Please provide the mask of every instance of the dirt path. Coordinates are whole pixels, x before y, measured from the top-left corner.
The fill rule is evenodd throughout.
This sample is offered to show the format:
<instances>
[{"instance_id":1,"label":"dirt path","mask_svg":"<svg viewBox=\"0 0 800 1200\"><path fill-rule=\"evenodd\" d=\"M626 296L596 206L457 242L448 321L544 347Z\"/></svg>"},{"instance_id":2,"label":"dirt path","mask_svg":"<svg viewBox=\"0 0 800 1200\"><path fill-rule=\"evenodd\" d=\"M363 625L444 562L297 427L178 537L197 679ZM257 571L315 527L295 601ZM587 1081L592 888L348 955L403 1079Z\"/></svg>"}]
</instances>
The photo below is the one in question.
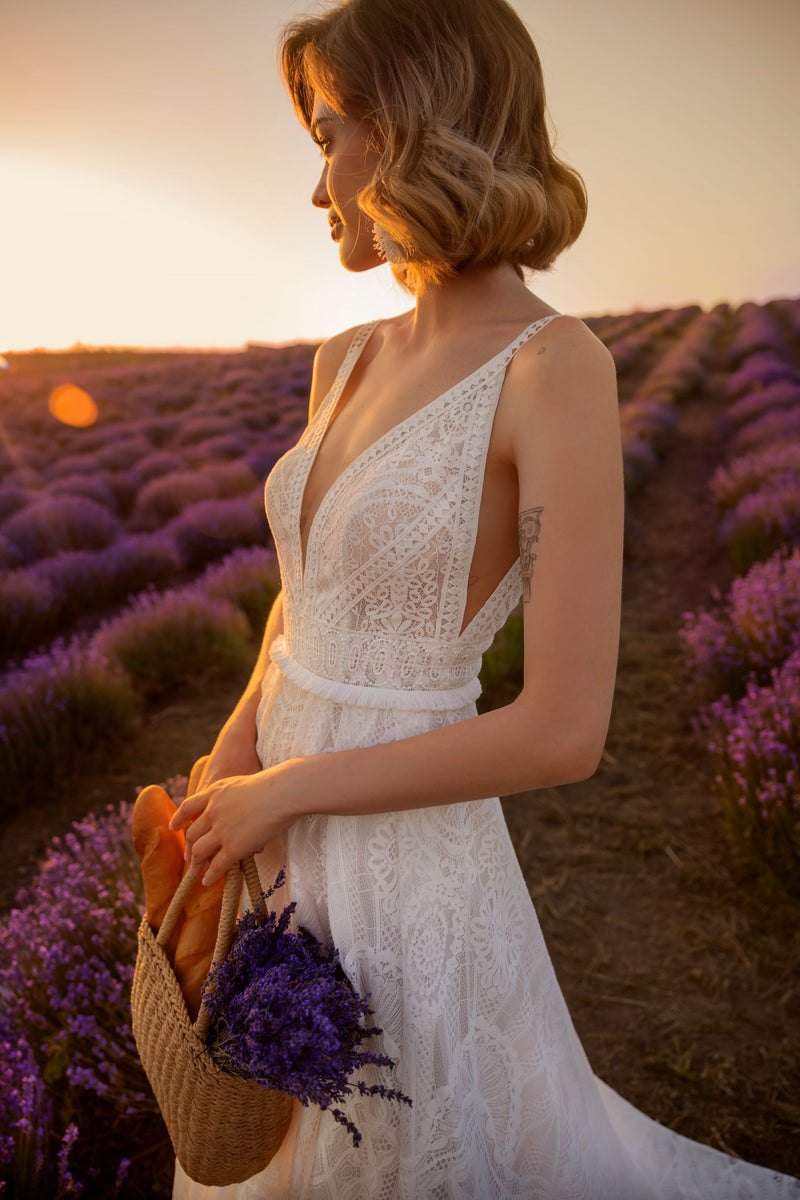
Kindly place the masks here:
<instances>
[{"instance_id":1,"label":"dirt path","mask_svg":"<svg viewBox=\"0 0 800 1200\"><path fill-rule=\"evenodd\" d=\"M627 514L631 548L625 566L619 678L604 762L594 778L581 784L509 798L504 803L508 822L568 1005L595 1072L639 1108L683 1134L779 1170L800 1175L800 985L800 907L774 894L729 840L716 812L704 751L691 732L677 631L684 610L707 603L712 581L724 588L731 575L712 538L715 522L706 493L706 482L721 456L714 429L722 404L711 396L684 403L678 436L644 493L629 502Z\"/></svg>"}]
</instances>

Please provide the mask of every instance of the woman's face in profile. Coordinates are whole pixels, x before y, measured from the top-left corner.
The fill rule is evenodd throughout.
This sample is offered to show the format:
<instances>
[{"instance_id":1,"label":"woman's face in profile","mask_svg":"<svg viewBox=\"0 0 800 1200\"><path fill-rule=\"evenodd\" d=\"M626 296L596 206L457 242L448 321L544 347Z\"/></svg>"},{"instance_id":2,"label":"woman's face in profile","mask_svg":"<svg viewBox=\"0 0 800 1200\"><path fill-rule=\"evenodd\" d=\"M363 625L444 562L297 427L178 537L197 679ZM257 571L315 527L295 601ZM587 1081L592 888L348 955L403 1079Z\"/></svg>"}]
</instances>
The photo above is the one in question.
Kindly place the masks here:
<instances>
[{"instance_id":1,"label":"woman's face in profile","mask_svg":"<svg viewBox=\"0 0 800 1200\"><path fill-rule=\"evenodd\" d=\"M317 94L314 101L310 130L313 140L320 146L324 159L322 173L312 195L312 204L327 210L332 236L339 246L340 260L348 270L356 272L368 270L385 262L373 243L373 221L359 208L356 197L372 178L379 156L378 152L368 145L369 129L365 122L338 114Z\"/></svg>"}]
</instances>

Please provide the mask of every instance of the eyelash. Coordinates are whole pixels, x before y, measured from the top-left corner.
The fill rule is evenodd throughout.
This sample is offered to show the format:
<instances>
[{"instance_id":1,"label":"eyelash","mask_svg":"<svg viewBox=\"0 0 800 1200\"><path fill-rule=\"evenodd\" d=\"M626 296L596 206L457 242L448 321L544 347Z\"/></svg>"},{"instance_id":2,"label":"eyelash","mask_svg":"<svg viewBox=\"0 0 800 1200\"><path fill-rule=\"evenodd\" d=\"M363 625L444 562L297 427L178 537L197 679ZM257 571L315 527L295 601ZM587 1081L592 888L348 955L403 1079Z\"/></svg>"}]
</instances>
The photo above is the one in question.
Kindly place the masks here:
<instances>
[{"instance_id":1,"label":"eyelash","mask_svg":"<svg viewBox=\"0 0 800 1200\"><path fill-rule=\"evenodd\" d=\"M323 158L326 154L327 148L330 144L330 139L326 139L315 139L321 155Z\"/></svg>"}]
</instances>

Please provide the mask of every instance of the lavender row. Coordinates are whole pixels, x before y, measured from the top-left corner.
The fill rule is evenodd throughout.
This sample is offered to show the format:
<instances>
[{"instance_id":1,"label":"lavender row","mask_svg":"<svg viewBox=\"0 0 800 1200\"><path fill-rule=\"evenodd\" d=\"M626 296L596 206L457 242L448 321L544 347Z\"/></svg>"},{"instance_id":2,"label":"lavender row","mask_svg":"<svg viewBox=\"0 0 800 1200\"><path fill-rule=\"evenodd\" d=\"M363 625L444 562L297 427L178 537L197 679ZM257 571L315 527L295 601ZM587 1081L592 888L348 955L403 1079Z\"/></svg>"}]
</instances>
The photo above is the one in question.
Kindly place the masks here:
<instances>
[{"instance_id":1,"label":"lavender row","mask_svg":"<svg viewBox=\"0 0 800 1200\"><path fill-rule=\"evenodd\" d=\"M632 397L620 400L620 416L626 491L631 494L643 485L657 465L660 456L671 440L678 423L680 401L702 387L716 356L718 343L729 318L728 305L719 305L708 313L698 310L691 311L689 323L684 319L678 339L656 362L640 383Z\"/></svg>"},{"instance_id":2,"label":"lavender row","mask_svg":"<svg viewBox=\"0 0 800 1200\"><path fill-rule=\"evenodd\" d=\"M277 590L275 557L270 551L258 548L237 551L223 563L209 569L198 583L160 594L144 591L124 611L103 623L92 635L56 641L48 651L30 656L0 684L0 777L4 778L6 808L15 809L34 802L88 769L107 767L136 730L145 706L218 679L234 677L245 671Z\"/></svg>"},{"instance_id":3,"label":"lavender row","mask_svg":"<svg viewBox=\"0 0 800 1200\"><path fill-rule=\"evenodd\" d=\"M726 386L730 403L724 418L730 460L716 471L709 485L719 516L719 537L728 550L736 574L727 597L711 609L685 613L682 634L698 706L696 728L704 733L722 806L733 831L794 889L800 864L800 586L800 504L797 473L800 466L800 426L792 419L800 415L800 374L791 363L799 351L800 300L791 308L785 300L777 316L769 307L741 306L731 342L731 373Z\"/></svg>"},{"instance_id":4,"label":"lavender row","mask_svg":"<svg viewBox=\"0 0 800 1200\"><path fill-rule=\"evenodd\" d=\"M313 346L280 349L252 348L241 354L143 356L108 366L110 355L66 356L12 356L12 371L0 381L0 410L4 433L5 472L0 492L0 656L13 660L54 639L88 626L147 587L177 586L237 547L268 544L269 535L263 508L263 480L276 459L295 439L305 414ZM71 381L86 388L96 400L99 418L91 427L74 429L55 420L47 408L53 382L66 367Z\"/></svg>"},{"instance_id":5,"label":"lavender row","mask_svg":"<svg viewBox=\"0 0 800 1200\"><path fill-rule=\"evenodd\" d=\"M169 525L201 502L218 502L221 514L210 522L229 526L235 510L246 527L253 524L244 517L247 502L259 509L264 478L276 459L294 442L305 419L313 346L280 349L252 348L240 354L155 356L154 360L92 367L96 354L74 362L67 356L10 356L11 368L0 381L0 569L23 569L65 552L109 550L118 540L171 527L183 559L197 560L201 550L180 544L181 525ZM87 427L73 427L50 412L54 384L64 384L63 358L70 363L68 383L84 389L97 415ZM235 544L254 542L255 534L245 529Z\"/></svg>"},{"instance_id":6,"label":"lavender row","mask_svg":"<svg viewBox=\"0 0 800 1200\"><path fill-rule=\"evenodd\" d=\"M716 472L710 486L719 513L719 534L737 573L743 573L755 562L764 559L782 547L800 542L800 367L794 365L778 321L768 308L752 310L754 306L742 306L738 328L734 333L732 361L737 368L728 381L729 406L724 417L724 431L728 438L729 461ZM752 353L743 359L739 352L741 345L753 345Z\"/></svg>"},{"instance_id":7,"label":"lavender row","mask_svg":"<svg viewBox=\"0 0 800 1200\"><path fill-rule=\"evenodd\" d=\"M624 314L590 318L583 320L613 354L619 376L636 367L654 343L662 338L676 335L691 313L697 312L696 305L688 309L667 309L635 312Z\"/></svg>"},{"instance_id":8,"label":"lavender row","mask_svg":"<svg viewBox=\"0 0 800 1200\"><path fill-rule=\"evenodd\" d=\"M131 803L118 808L77 822L64 838L55 837L43 857L36 877L16 898L15 906L0 922L0 1092L0 1194L21 1197L57 1197L80 1194L104 1198L153 1195L172 1157L158 1150L167 1135L136 1052L130 1021L130 988L136 951L136 931L144 905L140 867L130 839Z\"/></svg>"},{"instance_id":9,"label":"lavender row","mask_svg":"<svg viewBox=\"0 0 800 1200\"><path fill-rule=\"evenodd\" d=\"M267 545L269 534L263 508L263 491L261 487L248 496L234 499L196 501L166 523L161 531L145 534L125 534L103 548L63 550L28 567L7 571L0 575L0 657L16 658L83 623L96 614L107 613L147 587L163 588L193 574L239 547ZM75 514L68 505L53 514L53 523L70 521Z\"/></svg>"},{"instance_id":10,"label":"lavender row","mask_svg":"<svg viewBox=\"0 0 800 1200\"><path fill-rule=\"evenodd\" d=\"M676 309L667 309L653 313L637 314L647 319L618 328L603 334L601 338L614 357L618 376L621 380L631 372L642 367L643 362L659 353L663 343L681 339L685 329L702 311L699 306L694 305Z\"/></svg>"}]
</instances>

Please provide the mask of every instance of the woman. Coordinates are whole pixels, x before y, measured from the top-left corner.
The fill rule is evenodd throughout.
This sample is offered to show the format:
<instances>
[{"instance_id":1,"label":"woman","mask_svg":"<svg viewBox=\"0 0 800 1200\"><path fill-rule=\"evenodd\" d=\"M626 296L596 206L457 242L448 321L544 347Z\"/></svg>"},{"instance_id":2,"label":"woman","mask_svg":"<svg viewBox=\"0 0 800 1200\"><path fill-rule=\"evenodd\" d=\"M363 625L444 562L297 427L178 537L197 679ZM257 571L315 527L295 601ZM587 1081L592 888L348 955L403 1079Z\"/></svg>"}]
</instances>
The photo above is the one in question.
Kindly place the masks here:
<instances>
[{"instance_id":1,"label":"woman","mask_svg":"<svg viewBox=\"0 0 800 1200\"><path fill-rule=\"evenodd\" d=\"M176 1170L175 1197L449 1200L709 1198L797 1195L793 1182L681 1138L636 1111L594 1077L567 1013L496 796L587 779L597 768L609 722L617 657L622 562L623 488L615 372L610 354L580 320L557 313L524 286L522 267L545 269L580 233L587 209L582 179L554 156L546 129L541 65L526 29L503 0L350 0L321 16L291 26L283 39L283 69L298 115L322 150L324 167L311 201L327 215L343 266L358 273L388 262L415 299L410 313L346 331L321 345L315 359L308 428L268 478L265 501L280 560L282 586L250 684L216 742L200 791L179 810L192 864L211 884L235 861L255 851L265 885L285 862L298 922L335 943L353 985L370 995L385 1052L399 1061L393 1083L413 1098L413 1108L357 1096L345 1107L365 1136L358 1151L329 1114L296 1106L289 1134L272 1165L248 1183L228 1189L202 1189ZM526 673L520 697L502 709L476 716L480 658L522 595Z\"/></svg>"}]
</instances>

